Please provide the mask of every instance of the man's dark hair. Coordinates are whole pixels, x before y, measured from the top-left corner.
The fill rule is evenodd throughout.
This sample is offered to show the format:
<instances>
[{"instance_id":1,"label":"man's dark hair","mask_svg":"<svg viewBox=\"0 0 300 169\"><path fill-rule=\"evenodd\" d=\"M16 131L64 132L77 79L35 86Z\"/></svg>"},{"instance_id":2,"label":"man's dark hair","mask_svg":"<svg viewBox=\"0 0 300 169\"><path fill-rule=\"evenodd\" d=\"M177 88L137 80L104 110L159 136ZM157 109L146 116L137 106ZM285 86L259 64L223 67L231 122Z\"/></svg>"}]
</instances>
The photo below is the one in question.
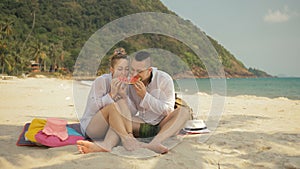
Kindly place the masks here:
<instances>
[{"instance_id":1,"label":"man's dark hair","mask_svg":"<svg viewBox=\"0 0 300 169\"><path fill-rule=\"evenodd\" d=\"M143 51L139 52L135 55L135 60L138 61L142 61L150 57L150 53Z\"/></svg>"}]
</instances>

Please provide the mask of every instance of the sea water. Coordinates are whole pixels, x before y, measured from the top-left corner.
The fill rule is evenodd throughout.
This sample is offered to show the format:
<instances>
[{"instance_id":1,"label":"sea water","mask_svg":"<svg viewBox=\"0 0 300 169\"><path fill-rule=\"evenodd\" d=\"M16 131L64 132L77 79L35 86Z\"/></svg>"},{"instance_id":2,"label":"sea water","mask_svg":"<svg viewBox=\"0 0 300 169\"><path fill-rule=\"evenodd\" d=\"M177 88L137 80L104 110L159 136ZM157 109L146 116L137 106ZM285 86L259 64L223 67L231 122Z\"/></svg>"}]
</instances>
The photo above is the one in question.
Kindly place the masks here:
<instances>
[{"instance_id":1,"label":"sea water","mask_svg":"<svg viewBox=\"0 0 300 169\"><path fill-rule=\"evenodd\" d=\"M283 97L294 100L300 100L300 78L233 78L231 79L220 79L224 85L220 87L222 88L224 87L226 97L227 96L248 95L252 95L271 98ZM174 80L176 92L179 92L189 94L194 94L199 92L201 93L214 94L212 86L215 81L211 79L181 79L177 80Z\"/></svg>"},{"instance_id":2,"label":"sea water","mask_svg":"<svg viewBox=\"0 0 300 169\"><path fill-rule=\"evenodd\" d=\"M225 92L226 96L251 95L255 95L256 96L272 98L283 97L294 100L300 100L300 78L234 78L230 79L219 79L222 85L219 85L221 89L222 93L224 88ZM214 94L214 91L211 86L214 82L215 84L215 80L209 79L178 79L174 81L175 87L175 91L185 94L195 94L199 93ZM91 85L92 81L82 81L82 84ZM215 90L218 90L218 86L216 86Z\"/></svg>"}]
</instances>

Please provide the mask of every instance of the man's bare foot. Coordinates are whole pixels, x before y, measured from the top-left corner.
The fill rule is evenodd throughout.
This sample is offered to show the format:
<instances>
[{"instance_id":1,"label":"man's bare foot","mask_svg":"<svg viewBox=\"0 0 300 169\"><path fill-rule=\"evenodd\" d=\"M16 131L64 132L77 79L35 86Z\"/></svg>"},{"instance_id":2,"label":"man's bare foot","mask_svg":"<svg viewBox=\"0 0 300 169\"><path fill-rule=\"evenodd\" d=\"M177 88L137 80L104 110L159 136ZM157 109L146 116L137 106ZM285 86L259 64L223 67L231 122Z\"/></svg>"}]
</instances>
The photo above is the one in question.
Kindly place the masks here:
<instances>
[{"instance_id":1,"label":"man's bare foot","mask_svg":"<svg viewBox=\"0 0 300 169\"><path fill-rule=\"evenodd\" d=\"M93 152L108 152L111 150L109 150L103 147L106 147L104 146L99 145L101 144L97 144L93 142L83 140L79 140L78 142L77 140L77 147L79 152L83 154L85 154Z\"/></svg>"},{"instance_id":2,"label":"man's bare foot","mask_svg":"<svg viewBox=\"0 0 300 169\"><path fill-rule=\"evenodd\" d=\"M145 148L147 148L157 153L164 154L168 153L168 148L164 146L160 143L154 143L150 142L150 143L143 146Z\"/></svg>"}]
</instances>

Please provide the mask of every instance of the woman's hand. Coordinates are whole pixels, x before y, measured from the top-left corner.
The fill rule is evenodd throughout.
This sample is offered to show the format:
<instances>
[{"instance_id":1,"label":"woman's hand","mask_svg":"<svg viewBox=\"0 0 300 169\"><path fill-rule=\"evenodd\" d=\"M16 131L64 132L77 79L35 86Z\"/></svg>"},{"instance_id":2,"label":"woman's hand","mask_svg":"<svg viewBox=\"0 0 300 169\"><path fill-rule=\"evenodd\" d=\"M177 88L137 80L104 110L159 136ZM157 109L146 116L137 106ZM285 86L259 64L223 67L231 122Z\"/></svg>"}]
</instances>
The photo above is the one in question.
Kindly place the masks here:
<instances>
[{"instance_id":1,"label":"woman's hand","mask_svg":"<svg viewBox=\"0 0 300 169\"><path fill-rule=\"evenodd\" d=\"M117 78L113 78L115 79L112 79L111 84L111 90L109 94L110 94L111 98L113 98L113 99L118 95L118 91L120 87L120 82Z\"/></svg>"},{"instance_id":2,"label":"woman's hand","mask_svg":"<svg viewBox=\"0 0 300 169\"><path fill-rule=\"evenodd\" d=\"M120 83L120 88L118 89L118 93L123 99L127 97L127 90L128 84L127 84L123 82L119 81L121 84Z\"/></svg>"},{"instance_id":3,"label":"woman's hand","mask_svg":"<svg viewBox=\"0 0 300 169\"><path fill-rule=\"evenodd\" d=\"M118 97L118 100L120 96L122 98L126 98L127 96L127 86L129 85L121 81L117 78L116 78L112 80L111 85L111 90L110 95L115 101L115 97L116 98Z\"/></svg>"}]
</instances>

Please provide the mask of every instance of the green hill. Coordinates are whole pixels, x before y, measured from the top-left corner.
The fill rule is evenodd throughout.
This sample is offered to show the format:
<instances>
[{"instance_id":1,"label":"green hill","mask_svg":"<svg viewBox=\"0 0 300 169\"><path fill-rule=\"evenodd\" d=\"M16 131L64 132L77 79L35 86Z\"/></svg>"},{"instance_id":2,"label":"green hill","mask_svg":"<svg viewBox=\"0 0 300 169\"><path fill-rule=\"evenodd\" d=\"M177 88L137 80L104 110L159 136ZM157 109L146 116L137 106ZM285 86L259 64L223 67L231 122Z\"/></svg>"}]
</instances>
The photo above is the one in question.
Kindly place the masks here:
<instances>
[{"instance_id":1,"label":"green hill","mask_svg":"<svg viewBox=\"0 0 300 169\"><path fill-rule=\"evenodd\" d=\"M160 12L172 14L176 14L169 10L158 0L73 0L52 0L33 1L27 0L1 0L0 5L0 73L12 75L18 75L32 71L31 66L33 62L37 63L37 70L41 71L50 72L58 71L62 73L71 73L79 53L84 44L92 34L106 24L118 18L131 14L142 12ZM144 34L130 37L115 45L118 46L123 46L128 53L134 52L141 49L148 48L161 48L171 52L179 56L190 67L192 72L182 72L171 66L172 72L180 77L187 77L192 74L198 77L207 77L206 69L203 64L187 46L176 40L162 35ZM217 51L222 61L227 77L255 77L260 75L250 71L227 50L219 44L214 38L209 37L209 39ZM108 71L108 57L105 57L100 66L99 73L103 73Z\"/></svg>"}]
</instances>

